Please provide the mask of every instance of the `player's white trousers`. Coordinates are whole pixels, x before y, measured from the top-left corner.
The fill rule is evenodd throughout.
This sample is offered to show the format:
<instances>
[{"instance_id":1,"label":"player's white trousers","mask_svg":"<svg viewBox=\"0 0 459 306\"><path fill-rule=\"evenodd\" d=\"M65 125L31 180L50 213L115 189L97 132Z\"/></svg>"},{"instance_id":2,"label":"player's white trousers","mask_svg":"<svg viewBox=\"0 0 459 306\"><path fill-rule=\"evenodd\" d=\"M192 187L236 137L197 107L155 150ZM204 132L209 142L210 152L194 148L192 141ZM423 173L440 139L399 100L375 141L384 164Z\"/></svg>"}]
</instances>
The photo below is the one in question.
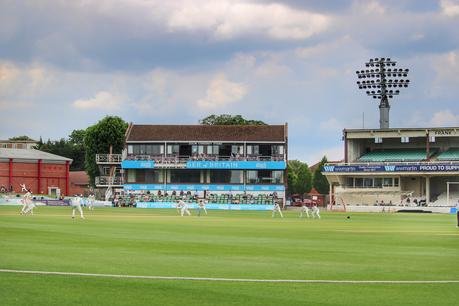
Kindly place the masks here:
<instances>
[{"instance_id":1,"label":"player's white trousers","mask_svg":"<svg viewBox=\"0 0 459 306\"><path fill-rule=\"evenodd\" d=\"M76 217L75 216L75 211L78 210L80 214L80 217L84 219L83 211L81 207L82 206L73 206L72 209L72 218Z\"/></svg>"},{"instance_id":2,"label":"player's white trousers","mask_svg":"<svg viewBox=\"0 0 459 306\"><path fill-rule=\"evenodd\" d=\"M184 207L185 208L181 208L181 216L184 216L185 213L190 216L191 214L188 209Z\"/></svg>"}]
</instances>

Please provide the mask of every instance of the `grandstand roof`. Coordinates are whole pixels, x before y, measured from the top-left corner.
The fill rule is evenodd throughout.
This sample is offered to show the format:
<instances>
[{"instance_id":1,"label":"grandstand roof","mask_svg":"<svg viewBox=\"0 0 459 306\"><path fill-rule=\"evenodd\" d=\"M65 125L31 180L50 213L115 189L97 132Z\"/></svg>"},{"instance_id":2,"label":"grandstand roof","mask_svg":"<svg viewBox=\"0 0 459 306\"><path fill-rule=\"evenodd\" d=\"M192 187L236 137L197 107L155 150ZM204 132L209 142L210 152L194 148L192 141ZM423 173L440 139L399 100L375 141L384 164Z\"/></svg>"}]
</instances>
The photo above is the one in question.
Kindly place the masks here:
<instances>
[{"instance_id":1,"label":"grandstand roof","mask_svg":"<svg viewBox=\"0 0 459 306\"><path fill-rule=\"evenodd\" d=\"M233 141L237 142L244 141L262 141L285 142L287 135L287 125L132 125L128 131L126 139L127 142L146 141Z\"/></svg>"},{"instance_id":2,"label":"grandstand roof","mask_svg":"<svg viewBox=\"0 0 459 306\"><path fill-rule=\"evenodd\" d=\"M33 149L20 149L0 148L0 159L9 159L11 158L15 160L41 160L45 162L59 162L72 161L72 159L41 151Z\"/></svg>"}]
</instances>

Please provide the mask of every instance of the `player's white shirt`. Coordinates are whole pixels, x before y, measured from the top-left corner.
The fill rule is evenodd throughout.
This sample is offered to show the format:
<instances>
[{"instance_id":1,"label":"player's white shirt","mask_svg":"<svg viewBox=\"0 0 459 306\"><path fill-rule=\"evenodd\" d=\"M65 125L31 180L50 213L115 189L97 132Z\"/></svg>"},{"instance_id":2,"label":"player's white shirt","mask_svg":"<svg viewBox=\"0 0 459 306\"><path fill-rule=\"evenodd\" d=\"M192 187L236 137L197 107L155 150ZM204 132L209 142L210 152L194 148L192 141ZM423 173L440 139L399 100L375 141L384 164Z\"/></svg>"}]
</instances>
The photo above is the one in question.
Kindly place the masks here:
<instances>
[{"instance_id":1,"label":"player's white shirt","mask_svg":"<svg viewBox=\"0 0 459 306\"><path fill-rule=\"evenodd\" d=\"M277 203L276 203L273 209L273 210L278 211L280 211L280 205Z\"/></svg>"},{"instance_id":2,"label":"player's white shirt","mask_svg":"<svg viewBox=\"0 0 459 306\"><path fill-rule=\"evenodd\" d=\"M74 197L71 202L73 207L74 205L75 207L80 206L81 208L81 199L82 201L81 197L77 196L78 197Z\"/></svg>"},{"instance_id":3,"label":"player's white shirt","mask_svg":"<svg viewBox=\"0 0 459 306\"><path fill-rule=\"evenodd\" d=\"M184 202L185 201L179 200L177 207L184 209L188 209L188 205Z\"/></svg>"},{"instance_id":4,"label":"player's white shirt","mask_svg":"<svg viewBox=\"0 0 459 306\"><path fill-rule=\"evenodd\" d=\"M458 202L456 204L456 209L458 213L459 211L459 199Z\"/></svg>"}]
</instances>

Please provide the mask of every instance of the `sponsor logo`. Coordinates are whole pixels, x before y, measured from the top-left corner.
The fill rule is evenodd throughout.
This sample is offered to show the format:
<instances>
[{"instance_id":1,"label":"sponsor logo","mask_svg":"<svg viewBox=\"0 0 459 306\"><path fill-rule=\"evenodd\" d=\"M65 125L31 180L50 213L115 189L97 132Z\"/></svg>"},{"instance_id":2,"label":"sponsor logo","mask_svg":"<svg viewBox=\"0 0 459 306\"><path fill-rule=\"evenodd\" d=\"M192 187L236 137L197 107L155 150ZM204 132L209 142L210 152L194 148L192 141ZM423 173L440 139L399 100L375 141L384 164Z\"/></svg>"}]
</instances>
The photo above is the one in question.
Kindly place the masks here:
<instances>
[{"instance_id":1,"label":"sponsor logo","mask_svg":"<svg viewBox=\"0 0 459 306\"><path fill-rule=\"evenodd\" d=\"M448 130L444 129L445 130L435 130L434 133L436 135L452 135L452 130Z\"/></svg>"},{"instance_id":2,"label":"sponsor logo","mask_svg":"<svg viewBox=\"0 0 459 306\"><path fill-rule=\"evenodd\" d=\"M325 166L323 167L325 172L334 172L335 166Z\"/></svg>"},{"instance_id":3,"label":"sponsor logo","mask_svg":"<svg viewBox=\"0 0 459 306\"><path fill-rule=\"evenodd\" d=\"M384 166L385 171L391 172L395 171L396 166L394 165L392 166Z\"/></svg>"}]
</instances>

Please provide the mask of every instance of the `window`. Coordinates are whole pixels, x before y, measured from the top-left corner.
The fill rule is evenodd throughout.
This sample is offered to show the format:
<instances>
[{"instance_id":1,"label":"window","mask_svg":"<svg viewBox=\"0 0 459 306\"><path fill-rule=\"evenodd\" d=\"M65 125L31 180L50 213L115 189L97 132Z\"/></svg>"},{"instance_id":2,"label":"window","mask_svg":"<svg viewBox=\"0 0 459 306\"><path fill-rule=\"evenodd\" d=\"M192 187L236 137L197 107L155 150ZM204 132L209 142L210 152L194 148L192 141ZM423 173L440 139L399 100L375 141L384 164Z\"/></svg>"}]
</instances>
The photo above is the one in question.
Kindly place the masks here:
<instances>
[{"instance_id":1,"label":"window","mask_svg":"<svg viewBox=\"0 0 459 306\"><path fill-rule=\"evenodd\" d=\"M237 170L211 170L210 173L210 183L217 183L236 184L242 184L243 182L243 171Z\"/></svg>"},{"instance_id":2,"label":"window","mask_svg":"<svg viewBox=\"0 0 459 306\"><path fill-rule=\"evenodd\" d=\"M238 155L236 154L242 155L244 154L243 149L244 149L243 145L232 145L231 149L231 153L234 155Z\"/></svg>"},{"instance_id":3,"label":"window","mask_svg":"<svg viewBox=\"0 0 459 306\"><path fill-rule=\"evenodd\" d=\"M382 188L382 178L374 178L374 187L377 188Z\"/></svg>"},{"instance_id":4,"label":"window","mask_svg":"<svg viewBox=\"0 0 459 306\"><path fill-rule=\"evenodd\" d=\"M179 145L168 145L167 148L167 154L172 155L178 155L179 153L179 149L180 149Z\"/></svg>"},{"instance_id":5,"label":"window","mask_svg":"<svg viewBox=\"0 0 459 306\"><path fill-rule=\"evenodd\" d=\"M383 142L383 138L381 137L375 137L375 143L382 143Z\"/></svg>"},{"instance_id":6,"label":"window","mask_svg":"<svg viewBox=\"0 0 459 306\"><path fill-rule=\"evenodd\" d=\"M363 178L355 178L354 181L355 187L361 187L359 188L363 187Z\"/></svg>"},{"instance_id":7,"label":"window","mask_svg":"<svg viewBox=\"0 0 459 306\"><path fill-rule=\"evenodd\" d=\"M371 178L364 178L364 179L363 183L365 188L369 188L373 187L373 179Z\"/></svg>"},{"instance_id":8,"label":"window","mask_svg":"<svg viewBox=\"0 0 459 306\"><path fill-rule=\"evenodd\" d=\"M247 155L259 155L259 146L257 145L248 145L247 148Z\"/></svg>"},{"instance_id":9,"label":"window","mask_svg":"<svg viewBox=\"0 0 459 306\"><path fill-rule=\"evenodd\" d=\"M164 182L163 178L163 174L162 170L144 170L146 174L145 175L145 183L162 183Z\"/></svg>"},{"instance_id":10,"label":"window","mask_svg":"<svg viewBox=\"0 0 459 306\"><path fill-rule=\"evenodd\" d=\"M247 171L247 183L252 184L254 184L258 183L258 172L256 171Z\"/></svg>"},{"instance_id":11,"label":"window","mask_svg":"<svg viewBox=\"0 0 459 306\"><path fill-rule=\"evenodd\" d=\"M134 154L133 147L133 145L128 145L128 154Z\"/></svg>"},{"instance_id":12,"label":"window","mask_svg":"<svg viewBox=\"0 0 459 306\"><path fill-rule=\"evenodd\" d=\"M219 146L217 145L208 145L207 148L207 154L210 155L218 155L219 153Z\"/></svg>"},{"instance_id":13,"label":"window","mask_svg":"<svg viewBox=\"0 0 459 306\"><path fill-rule=\"evenodd\" d=\"M395 178L393 179L394 185L393 183L394 187L398 187L399 185L399 178Z\"/></svg>"},{"instance_id":14,"label":"window","mask_svg":"<svg viewBox=\"0 0 459 306\"><path fill-rule=\"evenodd\" d=\"M127 182L130 183L135 183L136 179L136 170L134 169L128 169L127 172Z\"/></svg>"},{"instance_id":15,"label":"window","mask_svg":"<svg viewBox=\"0 0 459 306\"><path fill-rule=\"evenodd\" d=\"M273 145L272 148L272 155L276 156L277 155L283 155L284 153L284 146L282 145Z\"/></svg>"},{"instance_id":16,"label":"window","mask_svg":"<svg viewBox=\"0 0 459 306\"><path fill-rule=\"evenodd\" d=\"M102 169L102 174L105 176L110 176L110 167L108 166L104 166Z\"/></svg>"},{"instance_id":17,"label":"window","mask_svg":"<svg viewBox=\"0 0 459 306\"><path fill-rule=\"evenodd\" d=\"M170 172L169 183L201 183L201 170L190 170L176 169L172 169L174 170L170 170Z\"/></svg>"},{"instance_id":18,"label":"window","mask_svg":"<svg viewBox=\"0 0 459 306\"><path fill-rule=\"evenodd\" d=\"M436 142L436 140L435 136L429 136L429 142L434 143Z\"/></svg>"},{"instance_id":19,"label":"window","mask_svg":"<svg viewBox=\"0 0 459 306\"><path fill-rule=\"evenodd\" d=\"M278 184L282 184L284 181L284 172L282 171L272 171L272 183Z\"/></svg>"},{"instance_id":20,"label":"window","mask_svg":"<svg viewBox=\"0 0 459 306\"><path fill-rule=\"evenodd\" d=\"M393 183L392 184L393 179L391 178L384 178L383 181L383 186L386 187L392 187Z\"/></svg>"},{"instance_id":21,"label":"window","mask_svg":"<svg viewBox=\"0 0 459 306\"><path fill-rule=\"evenodd\" d=\"M282 184L284 181L284 176L283 171L260 170L259 170L249 170L251 171L247 171L246 178L247 176L247 183L250 184L268 184L272 183L277 184Z\"/></svg>"},{"instance_id":22,"label":"window","mask_svg":"<svg viewBox=\"0 0 459 306\"><path fill-rule=\"evenodd\" d=\"M353 187L354 185L354 178L350 177L347 177L346 180L346 187Z\"/></svg>"},{"instance_id":23,"label":"window","mask_svg":"<svg viewBox=\"0 0 459 306\"><path fill-rule=\"evenodd\" d=\"M401 139L401 143L409 143L409 137L405 136L402 136Z\"/></svg>"}]
</instances>

